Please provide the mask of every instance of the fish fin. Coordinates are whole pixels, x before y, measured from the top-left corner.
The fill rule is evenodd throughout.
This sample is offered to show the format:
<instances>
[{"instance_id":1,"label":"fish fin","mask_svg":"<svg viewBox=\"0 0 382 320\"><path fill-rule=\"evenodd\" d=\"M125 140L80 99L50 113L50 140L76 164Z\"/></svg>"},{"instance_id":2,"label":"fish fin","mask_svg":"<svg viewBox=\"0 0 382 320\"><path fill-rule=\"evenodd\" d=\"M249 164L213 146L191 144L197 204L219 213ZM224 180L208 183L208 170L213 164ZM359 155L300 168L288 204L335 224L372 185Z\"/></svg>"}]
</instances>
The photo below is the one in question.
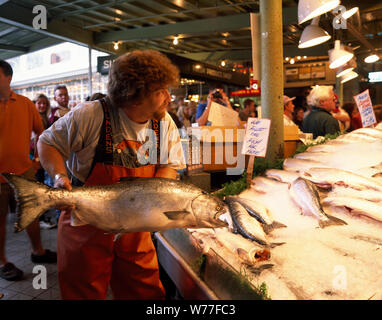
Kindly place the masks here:
<instances>
[{"instance_id":1,"label":"fish fin","mask_svg":"<svg viewBox=\"0 0 382 320\"><path fill-rule=\"evenodd\" d=\"M113 241L114 242L118 241L124 234L122 233L118 233L116 234L115 235Z\"/></svg>"},{"instance_id":2,"label":"fish fin","mask_svg":"<svg viewBox=\"0 0 382 320\"><path fill-rule=\"evenodd\" d=\"M329 226L338 225L347 225L347 223L343 220L330 215L326 214L326 216L328 219L324 221L320 220L319 223L320 228L324 228Z\"/></svg>"},{"instance_id":3,"label":"fish fin","mask_svg":"<svg viewBox=\"0 0 382 320\"><path fill-rule=\"evenodd\" d=\"M267 234L271 232L275 229L279 228L283 228L287 227L287 226L277 221L273 221L272 224L266 224L262 225L264 232Z\"/></svg>"},{"instance_id":4,"label":"fish fin","mask_svg":"<svg viewBox=\"0 0 382 320\"><path fill-rule=\"evenodd\" d=\"M277 243L270 243L266 245L266 248L274 248L282 245L286 243L287 242L281 242Z\"/></svg>"},{"instance_id":5,"label":"fish fin","mask_svg":"<svg viewBox=\"0 0 382 320\"><path fill-rule=\"evenodd\" d=\"M19 232L28 227L31 223L37 219L46 211L51 208L47 199L37 195L36 190L38 189L43 191L38 194L44 193L51 188L35 181L30 180L18 175L6 173L2 173L2 175L14 191L16 202L16 210L17 220L14 226L14 231Z\"/></svg>"},{"instance_id":6,"label":"fish fin","mask_svg":"<svg viewBox=\"0 0 382 320\"><path fill-rule=\"evenodd\" d=\"M183 211L170 211L162 212L165 214L168 219L173 220L180 220L184 218L185 217L190 214L190 212L185 210Z\"/></svg>"},{"instance_id":7,"label":"fish fin","mask_svg":"<svg viewBox=\"0 0 382 320\"><path fill-rule=\"evenodd\" d=\"M76 214L75 210L71 210L71 214L70 225L74 227L78 227L81 226L89 224L80 219L80 217Z\"/></svg>"},{"instance_id":8,"label":"fish fin","mask_svg":"<svg viewBox=\"0 0 382 320\"><path fill-rule=\"evenodd\" d=\"M250 271L256 275L260 275L263 270L269 269L273 267L275 265L271 264L264 264L257 267L252 266L254 265L247 265L247 267Z\"/></svg>"}]
</instances>

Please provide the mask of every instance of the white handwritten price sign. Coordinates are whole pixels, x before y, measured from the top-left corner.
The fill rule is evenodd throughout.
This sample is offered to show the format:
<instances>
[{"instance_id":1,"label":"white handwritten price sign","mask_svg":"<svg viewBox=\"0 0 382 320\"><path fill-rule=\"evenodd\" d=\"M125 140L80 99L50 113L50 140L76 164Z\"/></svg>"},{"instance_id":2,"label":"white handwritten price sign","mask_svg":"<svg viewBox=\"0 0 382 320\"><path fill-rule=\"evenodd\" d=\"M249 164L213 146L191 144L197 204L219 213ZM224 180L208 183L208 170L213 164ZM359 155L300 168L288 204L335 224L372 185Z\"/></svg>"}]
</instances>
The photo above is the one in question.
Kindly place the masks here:
<instances>
[{"instance_id":1,"label":"white handwritten price sign","mask_svg":"<svg viewBox=\"0 0 382 320\"><path fill-rule=\"evenodd\" d=\"M271 120L269 119L248 118L245 137L242 150L242 154L259 157L265 157L267 149Z\"/></svg>"},{"instance_id":2,"label":"white handwritten price sign","mask_svg":"<svg viewBox=\"0 0 382 320\"><path fill-rule=\"evenodd\" d=\"M250 188L252 178L253 174L253 169L255 158L255 156L261 157L265 157L267 149L271 119L248 118L245 137L243 143L242 154L249 155L249 158L247 170L247 188Z\"/></svg>"},{"instance_id":3,"label":"white handwritten price sign","mask_svg":"<svg viewBox=\"0 0 382 320\"><path fill-rule=\"evenodd\" d=\"M367 127L371 126L377 122L376 119L372 105L372 104L369 93L369 89L368 89L363 92L353 97L356 103L360 113L362 121L362 125L363 127Z\"/></svg>"}]
</instances>

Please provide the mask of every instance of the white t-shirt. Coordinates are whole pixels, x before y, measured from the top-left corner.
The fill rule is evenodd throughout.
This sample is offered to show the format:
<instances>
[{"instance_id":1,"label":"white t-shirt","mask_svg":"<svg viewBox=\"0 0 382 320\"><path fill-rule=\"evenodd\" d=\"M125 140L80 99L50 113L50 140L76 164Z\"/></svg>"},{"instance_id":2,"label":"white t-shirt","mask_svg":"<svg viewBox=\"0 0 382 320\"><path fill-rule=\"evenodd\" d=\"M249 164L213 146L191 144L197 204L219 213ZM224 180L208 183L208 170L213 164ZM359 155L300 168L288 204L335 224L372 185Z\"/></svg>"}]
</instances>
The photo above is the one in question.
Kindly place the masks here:
<instances>
[{"instance_id":1,"label":"white t-shirt","mask_svg":"<svg viewBox=\"0 0 382 320\"><path fill-rule=\"evenodd\" d=\"M97 146L104 117L102 106L98 101L91 101L82 103L74 108L63 117L59 119L48 129L43 132L40 136L41 141L56 148L67 162L67 166L69 170L74 176L84 182L89 174ZM160 167L170 167L177 170L185 168L185 161L178 130L170 115L167 112L161 123L161 131ZM144 124L137 123L129 119L122 109L118 109L118 114L122 137L131 146L143 147L145 149L148 137L153 137L153 131L151 131L151 121L148 121ZM115 131L113 133L113 146L115 149L117 144L114 140Z\"/></svg>"}]
</instances>

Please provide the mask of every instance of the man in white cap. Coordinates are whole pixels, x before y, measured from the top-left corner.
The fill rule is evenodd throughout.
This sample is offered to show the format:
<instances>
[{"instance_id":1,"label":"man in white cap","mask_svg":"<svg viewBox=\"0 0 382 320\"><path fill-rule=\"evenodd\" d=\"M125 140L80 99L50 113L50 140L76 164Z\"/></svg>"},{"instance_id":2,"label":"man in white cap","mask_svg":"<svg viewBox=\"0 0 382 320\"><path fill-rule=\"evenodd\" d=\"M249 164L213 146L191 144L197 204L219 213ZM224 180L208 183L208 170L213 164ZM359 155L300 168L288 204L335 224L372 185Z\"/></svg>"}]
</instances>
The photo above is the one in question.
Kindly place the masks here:
<instances>
[{"instance_id":1,"label":"man in white cap","mask_svg":"<svg viewBox=\"0 0 382 320\"><path fill-rule=\"evenodd\" d=\"M296 125L293 121L293 114L295 106L292 101L297 97L293 97L291 98L285 95L283 96L284 112L284 126Z\"/></svg>"}]
</instances>

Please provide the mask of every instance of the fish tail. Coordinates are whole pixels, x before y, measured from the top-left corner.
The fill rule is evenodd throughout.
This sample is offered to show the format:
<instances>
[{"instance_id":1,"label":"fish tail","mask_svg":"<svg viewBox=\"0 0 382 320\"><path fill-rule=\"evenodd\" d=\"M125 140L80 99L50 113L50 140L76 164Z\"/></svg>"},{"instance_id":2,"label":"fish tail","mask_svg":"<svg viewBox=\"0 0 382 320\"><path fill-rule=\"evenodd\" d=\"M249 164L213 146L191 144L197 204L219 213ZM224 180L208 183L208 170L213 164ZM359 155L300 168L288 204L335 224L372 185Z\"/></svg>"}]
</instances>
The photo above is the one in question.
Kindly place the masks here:
<instances>
[{"instance_id":1,"label":"fish tail","mask_svg":"<svg viewBox=\"0 0 382 320\"><path fill-rule=\"evenodd\" d=\"M320 228L324 228L329 226L340 225L347 225L347 223L343 220L330 215L326 214L326 217L329 219L321 220L320 219L319 224Z\"/></svg>"},{"instance_id":2,"label":"fish tail","mask_svg":"<svg viewBox=\"0 0 382 320\"><path fill-rule=\"evenodd\" d=\"M274 230L275 229L279 228L283 228L287 227L287 226L277 221L273 221L272 224L266 225L268 224L265 224L262 226L265 233L267 234Z\"/></svg>"},{"instance_id":3,"label":"fish tail","mask_svg":"<svg viewBox=\"0 0 382 320\"><path fill-rule=\"evenodd\" d=\"M3 176L14 191L16 202L17 202L16 209L17 220L14 226L14 231L19 232L23 230L50 208L49 202L44 195L50 188L40 183L35 182L14 174L2 173Z\"/></svg>"}]
</instances>

